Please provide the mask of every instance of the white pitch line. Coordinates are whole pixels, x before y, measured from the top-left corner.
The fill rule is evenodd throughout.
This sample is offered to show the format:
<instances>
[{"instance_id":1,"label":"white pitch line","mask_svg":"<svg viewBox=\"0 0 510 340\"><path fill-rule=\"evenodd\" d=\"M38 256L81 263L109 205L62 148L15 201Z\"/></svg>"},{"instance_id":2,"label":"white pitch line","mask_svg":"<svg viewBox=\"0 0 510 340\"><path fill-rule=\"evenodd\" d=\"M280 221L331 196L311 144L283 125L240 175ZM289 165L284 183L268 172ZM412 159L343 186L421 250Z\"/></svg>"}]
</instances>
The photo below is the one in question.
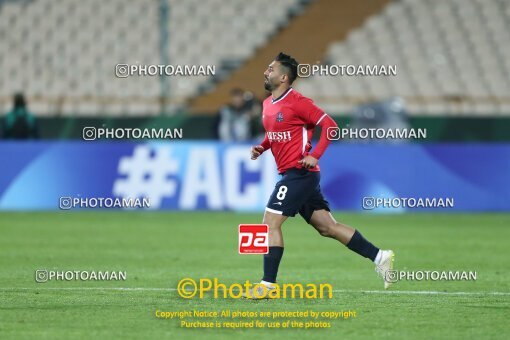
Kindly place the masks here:
<instances>
[{"instance_id":1,"label":"white pitch line","mask_svg":"<svg viewBox=\"0 0 510 340\"><path fill-rule=\"evenodd\" d=\"M419 295L462 295L466 296L487 295L501 295L506 296L510 295L510 292L486 291L488 292L455 292L433 291L409 291L387 290L333 290L334 293L351 293L374 294L396 294ZM176 291L176 288L127 287L0 287L0 291L11 291L22 290L26 291L35 290L73 290L78 291L83 290L128 291Z\"/></svg>"},{"instance_id":2,"label":"white pitch line","mask_svg":"<svg viewBox=\"0 0 510 340\"><path fill-rule=\"evenodd\" d=\"M347 290L333 290L333 292L344 293L355 293L378 294L398 294L421 295L510 295L510 292L499 292L495 291L483 292L455 292L433 291L403 291L381 290L369 290L365 291Z\"/></svg>"},{"instance_id":3,"label":"white pitch line","mask_svg":"<svg viewBox=\"0 0 510 340\"><path fill-rule=\"evenodd\" d=\"M18 287L0 287L0 291L17 290L78 290L76 291L83 290L103 290L124 291L176 291L176 288L155 288L147 287L149 288L143 287Z\"/></svg>"}]
</instances>

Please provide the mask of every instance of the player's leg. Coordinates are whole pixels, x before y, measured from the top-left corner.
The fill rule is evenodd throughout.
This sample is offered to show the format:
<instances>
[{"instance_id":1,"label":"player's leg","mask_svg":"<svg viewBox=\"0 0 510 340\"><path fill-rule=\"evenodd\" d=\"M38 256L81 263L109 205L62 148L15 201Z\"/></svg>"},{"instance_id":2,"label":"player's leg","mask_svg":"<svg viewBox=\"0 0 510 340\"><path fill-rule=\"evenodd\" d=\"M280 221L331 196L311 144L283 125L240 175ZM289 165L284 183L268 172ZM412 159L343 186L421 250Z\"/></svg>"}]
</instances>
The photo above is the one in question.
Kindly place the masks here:
<instances>
[{"instance_id":1,"label":"player's leg","mask_svg":"<svg viewBox=\"0 0 510 340\"><path fill-rule=\"evenodd\" d=\"M264 254L263 261L263 277L258 288L254 288L252 292L247 292L244 296L251 299L270 298L268 292L275 287L276 280L280 263L283 256L284 248L284 244L282 230L282 226L285 220L290 216L294 216L297 212L300 202L294 202L296 196L299 197L298 192L299 191L295 184L296 174L293 172L289 172L277 183L268 203L264 214L263 223L268 225L269 250L268 254ZM265 293L262 287L265 286Z\"/></svg>"},{"instance_id":2,"label":"player's leg","mask_svg":"<svg viewBox=\"0 0 510 340\"><path fill-rule=\"evenodd\" d=\"M337 240L341 242L342 244L347 245L352 238L356 230L347 225L337 222L328 210L322 209L313 211L310 221L310 224L319 232L321 236L332 238Z\"/></svg>"},{"instance_id":3,"label":"player's leg","mask_svg":"<svg viewBox=\"0 0 510 340\"><path fill-rule=\"evenodd\" d=\"M276 283L276 278L279 266L284 250L284 245L281 227L283 223L288 217L292 217L296 215L303 204L308 198L310 194L310 187L314 188L319 185L318 177L311 176L306 169L289 169L277 184L268 202L265 210L264 221L269 227L269 253L264 255L264 276L261 283L267 284Z\"/></svg>"},{"instance_id":4,"label":"player's leg","mask_svg":"<svg viewBox=\"0 0 510 340\"><path fill-rule=\"evenodd\" d=\"M263 264L264 275L262 279L262 283L267 284L276 283L276 279L280 262L283 255L284 246L282 230L282 224L288 218L282 214L271 212L266 210L264 214L263 223L268 225L269 253L264 255Z\"/></svg>"},{"instance_id":5,"label":"player's leg","mask_svg":"<svg viewBox=\"0 0 510 340\"><path fill-rule=\"evenodd\" d=\"M266 210L264 214L263 220L263 224L267 224L269 227L269 247L274 246L284 247L282 228L283 223L288 217L278 213L274 213Z\"/></svg>"},{"instance_id":6,"label":"player's leg","mask_svg":"<svg viewBox=\"0 0 510 340\"><path fill-rule=\"evenodd\" d=\"M249 299L259 299L270 298L269 291L275 289L274 285L276 281L278 270L283 254L284 247L282 230L281 228L284 222L287 218L282 211L278 211L268 208L266 208L263 219L263 223L268 225L268 230L269 250L267 254L264 254L263 261L263 277L259 285L255 287L250 291L244 293L243 296Z\"/></svg>"},{"instance_id":7,"label":"player's leg","mask_svg":"<svg viewBox=\"0 0 510 340\"><path fill-rule=\"evenodd\" d=\"M376 271L384 280L384 286L386 290L393 282L387 272L393 269L394 254L392 250L381 250L365 239L360 232L344 224L337 222L329 211L329 209L321 209L313 211L309 223L323 236L332 238L339 241L353 251L364 257L368 258L376 264Z\"/></svg>"},{"instance_id":8,"label":"player's leg","mask_svg":"<svg viewBox=\"0 0 510 340\"><path fill-rule=\"evenodd\" d=\"M323 196L319 185L314 192L300 209L300 213L306 221L310 224L323 236L332 238L337 240L353 251L364 257L368 258L376 264L376 270L378 274L382 276L385 282L385 288L388 288L391 283L386 277L387 271L393 269L394 252L390 250L381 250L365 239L360 232L346 225L336 221L330 212L329 205Z\"/></svg>"},{"instance_id":9,"label":"player's leg","mask_svg":"<svg viewBox=\"0 0 510 340\"><path fill-rule=\"evenodd\" d=\"M309 222L322 236L329 237L339 241L353 251L358 254L371 260L376 264L375 270L384 279L384 289L388 288L393 282L387 272L393 269L394 254L392 250L381 250L365 239L360 232L344 224L337 222L328 210L324 209L320 209L313 212Z\"/></svg>"},{"instance_id":10,"label":"player's leg","mask_svg":"<svg viewBox=\"0 0 510 340\"><path fill-rule=\"evenodd\" d=\"M376 247L368 241L356 230L344 224L337 222L329 211L325 209L320 209L313 212L309 222L322 236L336 239L353 251L364 257L368 258L373 261L375 261L380 249Z\"/></svg>"}]
</instances>

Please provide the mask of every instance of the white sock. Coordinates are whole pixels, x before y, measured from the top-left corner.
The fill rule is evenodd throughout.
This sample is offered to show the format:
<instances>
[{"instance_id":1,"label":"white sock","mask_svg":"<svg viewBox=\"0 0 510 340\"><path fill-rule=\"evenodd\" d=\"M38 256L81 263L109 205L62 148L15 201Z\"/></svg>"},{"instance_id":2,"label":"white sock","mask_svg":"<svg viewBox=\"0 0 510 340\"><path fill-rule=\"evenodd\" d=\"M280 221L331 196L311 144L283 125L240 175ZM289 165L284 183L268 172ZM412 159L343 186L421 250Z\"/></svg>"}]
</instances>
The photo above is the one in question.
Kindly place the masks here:
<instances>
[{"instance_id":1,"label":"white sock","mask_svg":"<svg viewBox=\"0 0 510 340\"><path fill-rule=\"evenodd\" d=\"M380 250L379 250L376 256L376 257L373 262L377 265L379 265L382 258L382 252L384 251Z\"/></svg>"}]
</instances>

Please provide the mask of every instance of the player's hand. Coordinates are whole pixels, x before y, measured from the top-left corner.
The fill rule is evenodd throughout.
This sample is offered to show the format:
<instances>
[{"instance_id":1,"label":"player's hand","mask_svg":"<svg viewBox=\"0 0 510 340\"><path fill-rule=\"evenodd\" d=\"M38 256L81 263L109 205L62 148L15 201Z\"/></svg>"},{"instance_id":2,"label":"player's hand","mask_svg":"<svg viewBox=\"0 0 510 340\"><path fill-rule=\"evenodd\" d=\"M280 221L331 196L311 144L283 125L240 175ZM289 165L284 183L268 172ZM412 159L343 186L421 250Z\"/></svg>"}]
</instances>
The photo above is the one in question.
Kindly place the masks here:
<instances>
[{"instance_id":1,"label":"player's hand","mask_svg":"<svg viewBox=\"0 0 510 340\"><path fill-rule=\"evenodd\" d=\"M256 160L264 151L264 148L260 145L256 145L258 146L253 146L251 149L251 158L252 160Z\"/></svg>"},{"instance_id":2,"label":"player's hand","mask_svg":"<svg viewBox=\"0 0 510 340\"><path fill-rule=\"evenodd\" d=\"M298 162L298 163L302 165L303 168L313 168L317 165L318 161L317 159L309 155L306 156Z\"/></svg>"}]
</instances>

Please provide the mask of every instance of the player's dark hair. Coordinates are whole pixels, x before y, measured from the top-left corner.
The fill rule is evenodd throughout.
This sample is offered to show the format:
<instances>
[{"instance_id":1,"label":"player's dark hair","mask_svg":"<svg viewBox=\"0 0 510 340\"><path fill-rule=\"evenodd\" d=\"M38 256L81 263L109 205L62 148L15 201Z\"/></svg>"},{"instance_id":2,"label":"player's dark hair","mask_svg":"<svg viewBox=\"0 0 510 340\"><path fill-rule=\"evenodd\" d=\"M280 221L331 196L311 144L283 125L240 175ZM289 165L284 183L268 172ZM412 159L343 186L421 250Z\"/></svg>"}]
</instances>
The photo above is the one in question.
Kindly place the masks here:
<instances>
[{"instance_id":1,"label":"player's dark hair","mask_svg":"<svg viewBox=\"0 0 510 340\"><path fill-rule=\"evenodd\" d=\"M292 84L297 77L298 62L293 58L289 55L285 54L281 52L276 56L275 61L281 62L279 63L284 66L285 69L288 76L289 76L290 84Z\"/></svg>"}]
</instances>

